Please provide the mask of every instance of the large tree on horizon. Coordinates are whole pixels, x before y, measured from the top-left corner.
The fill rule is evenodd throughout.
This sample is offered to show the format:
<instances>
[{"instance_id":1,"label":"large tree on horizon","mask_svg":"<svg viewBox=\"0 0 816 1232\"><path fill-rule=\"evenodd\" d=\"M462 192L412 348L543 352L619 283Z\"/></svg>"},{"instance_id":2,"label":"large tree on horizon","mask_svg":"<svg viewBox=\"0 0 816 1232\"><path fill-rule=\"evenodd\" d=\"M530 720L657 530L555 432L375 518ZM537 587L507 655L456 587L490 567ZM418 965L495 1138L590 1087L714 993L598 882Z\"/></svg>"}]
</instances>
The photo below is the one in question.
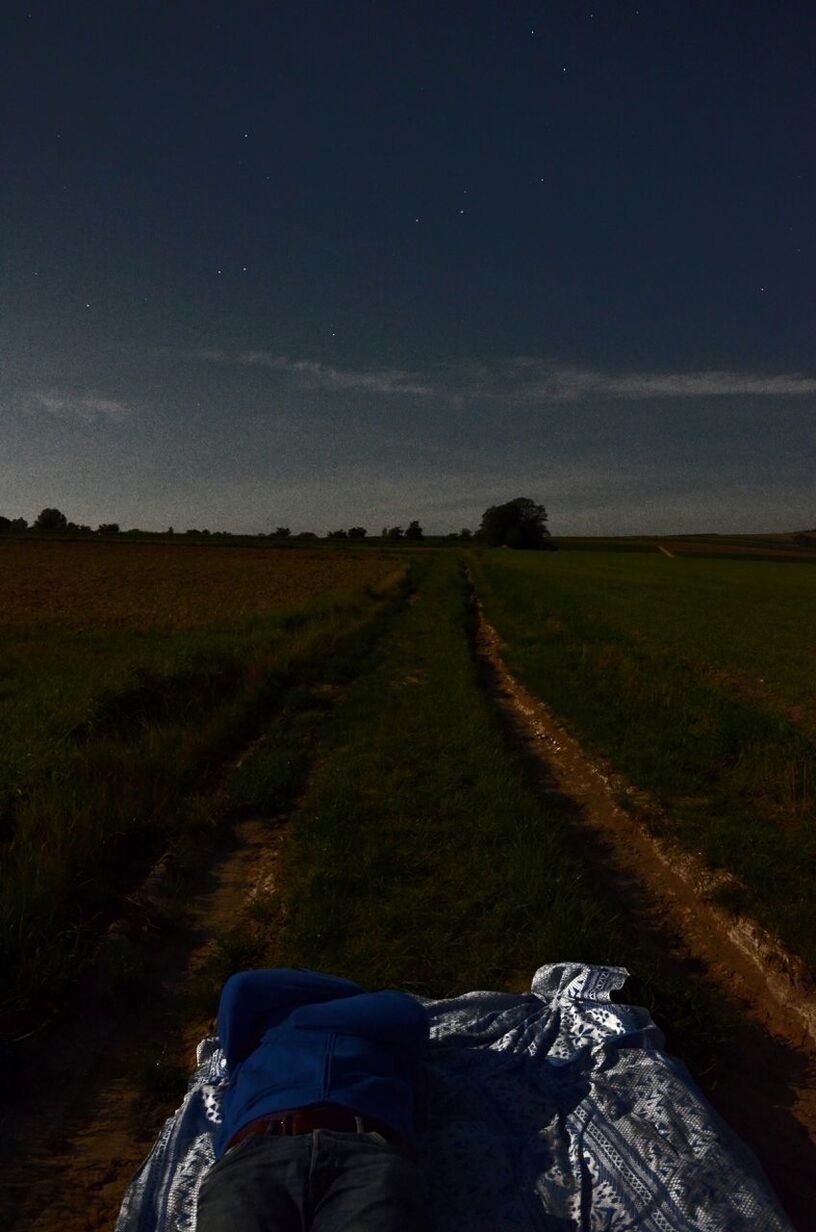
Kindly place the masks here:
<instances>
[{"instance_id":1,"label":"large tree on horizon","mask_svg":"<svg viewBox=\"0 0 816 1232\"><path fill-rule=\"evenodd\" d=\"M34 529L50 531L57 531L66 529L67 525L67 517L58 509L49 507L42 510L38 515L34 523Z\"/></svg>"},{"instance_id":2,"label":"large tree on horizon","mask_svg":"<svg viewBox=\"0 0 816 1232\"><path fill-rule=\"evenodd\" d=\"M518 497L501 505L489 507L483 515L479 535L485 545L494 547L505 546L521 549L554 549L546 524L547 514L543 505L538 504L529 498Z\"/></svg>"}]
</instances>

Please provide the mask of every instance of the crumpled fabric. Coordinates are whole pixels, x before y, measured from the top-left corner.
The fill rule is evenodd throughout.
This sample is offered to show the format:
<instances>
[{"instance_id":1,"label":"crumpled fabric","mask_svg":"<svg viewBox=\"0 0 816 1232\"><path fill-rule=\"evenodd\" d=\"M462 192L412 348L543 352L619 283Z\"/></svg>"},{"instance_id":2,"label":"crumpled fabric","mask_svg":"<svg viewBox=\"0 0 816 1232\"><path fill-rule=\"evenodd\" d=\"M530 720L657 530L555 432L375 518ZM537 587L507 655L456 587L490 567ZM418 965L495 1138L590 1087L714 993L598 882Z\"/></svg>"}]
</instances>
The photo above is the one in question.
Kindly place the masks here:
<instances>
[{"instance_id":1,"label":"crumpled fabric","mask_svg":"<svg viewBox=\"0 0 816 1232\"><path fill-rule=\"evenodd\" d=\"M416 1134L418 1160L427 1180L432 1226L437 1232L651 1232L793 1232L754 1156L705 1100L682 1063L663 1051L664 1038L645 1009L610 1002L610 993L624 986L627 970L563 962L539 967L528 995L476 991L444 1000L421 1000L430 1015L431 1037L424 1064L426 1121ZM181 1107L165 1123L149 1155L127 1188L115 1232L195 1232L198 1189L214 1157L212 1140L226 1083L224 1059L217 1038L206 1038L197 1047L197 1065Z\"/></svg>"}]
</instances>

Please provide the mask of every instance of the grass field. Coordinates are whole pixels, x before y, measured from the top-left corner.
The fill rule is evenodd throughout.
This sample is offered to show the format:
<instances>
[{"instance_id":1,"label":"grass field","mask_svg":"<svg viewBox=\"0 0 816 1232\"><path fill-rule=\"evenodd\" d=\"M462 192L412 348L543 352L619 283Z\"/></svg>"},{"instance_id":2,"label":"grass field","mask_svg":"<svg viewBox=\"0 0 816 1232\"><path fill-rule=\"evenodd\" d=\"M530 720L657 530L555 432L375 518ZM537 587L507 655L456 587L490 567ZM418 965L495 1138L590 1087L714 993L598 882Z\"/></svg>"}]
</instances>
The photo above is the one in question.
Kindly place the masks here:
<instances>
[{"instance_id":1,"label":"grass field","mask_svg":"<svg viewBox=\"0 0 816 1232\"><path fill-rule=\"evenodd\" d=\"M297 683L376 613L399 586L405 570L390 555L253 549L5 542L0 545L0 606L4 649L0 675L0 951L6 976L2 1001L5 1012L26 1005L46 987L54 994L82 954L84 942L166 839L209 815L208 775L230 751L242 745Z\"/></svg>"},{"instance_id":2,"label":"grass field","mask_svg":"<svg viewBox=\"0 0 816 1232\"><path fill-rule=\"evenodd\" d=\"M462 552L390 553L144 545L31 545L5 575L6 649L2 699L2 938L7 971L6 1008L25 1005L70 978L89 939L169 838L220 824L235 809L267 816L292 811L284 855L281 918L241 924L223 943L209 975L211 998L234 966L258 961L322 967L371 983L398 985L436 996L477 987L521 987L539 963L567 958L624 965L637 974L628 994L653 1008L686 1057L705 1060L727 1017L703 981L673 970L658 942L630 918L599 870L587 862L568 801L535 793L480 681L472 649L473 607ZM668 559L657 553L469 553L478 596L501 633L509 665L594 749L671 808L683 840L740 874L745 901L806 956L814 951L808 899L814 873L810 628L816 616L816 573L783 564ZM224 780L223 761L260 733L266 737Z\"/></svg>"},{"instance_id":3,"label":"grass field","mask_svg":"<svg viewBox=\"0 0 816 1232\"><path fill-rule=\"evenodd\" d=\"M542 796L534 790L481 682L472 647L474 612L461 558L443 553L411 564L415 601L394 611L365 671L356 675L343 708L322 729L311 775L298 777L299 795L288 822L281 877L281 905L271 918L242 917L224 937L208 973L207 1007L214 1011L222 981L237 965L300 965L338 972L370 986L402 987L422 995L447 996L477 988L526 989L540 963L570 959L627 966L634 975L626 996L657 1011L673 1042L700 1070L706 1067L731 1021L705 984L672 967L648 929L630 919L603 872L588 862L571 803L555 791ZM262 811L282 787L281 762L291 768L290 751L267 742L238 771L240 800ZM307 713L293 743L300 748L311 721Z\"/></svg>"},{"instance_id":4,"label":"grass field","mask_svg":"<svg viewBox=\"0 0 816 1232\"><path fill-rule=\"evenodd\" d=\"M681 558L671 560L662 555L563 552L544 556L496 552L484 554L474 568L487 615L501 633L507 665L563 719L588 749L609 758L614 769L655 796L675 820L679 837L717 866L733 870L743 885L726 891L732 904L749 908L810 963L816 959L812 898L816 860L816 779L814 763L816 732L816 654L811 633L816 624L816 571L785 563Z\"/></svg>"},{"instance_id":5,"label":"grass field","mask_svg":"<svg viewBox=\"0 0 816 1232\"><path fill-rule=\"evenodd\" d=\"M157 1040L140 1085L178 1103L188 1066L182 1035L154 1013L156 954L169 954L160 981L177 979L173 955L186 921L207 939L179 994L181 1026L210 1019L227 975L255 964L306 966L431 997L484 988L524 991L539 964L569 960L627 967L625 999L647 1007L704 1089L747 1140L772 1154L761 1111L788 1097L796 1064L737 1008L580 825L575 803L532 768L503 723L474 649L477 596L501 632L508 663L585 741L675 809L683 839L741 872L748 901L806 954L813 941L806 902L813 879L813 800L799 765L813 764L804 671L815 598L809 570L778 564L669 559L659 554L423 551L404 554L228 548L176 548L150 560L146 545L122 544L87 559L96 581L78 578L84 545L58 545L65 557L42 554L41 592L51 594L51 615L39 621L31 578L13 580L17 608L7 601L2 762L5 807L0 884L5 983L0 1053L11 1065L26 1046L22 1024L37 1026L82 982L82 959L159 854L172 842L169 881L145 917L152 941L104 949L101 1001L120 1000L140 1038ZM240 855L244 826L261 839L251 850L268 890L260 897L240 879L216 922L200 914L202 885L219 877L218 850ZM757 1064L774 1077L746 1110L742 1091Z\"/></svg>"}]
</instances>

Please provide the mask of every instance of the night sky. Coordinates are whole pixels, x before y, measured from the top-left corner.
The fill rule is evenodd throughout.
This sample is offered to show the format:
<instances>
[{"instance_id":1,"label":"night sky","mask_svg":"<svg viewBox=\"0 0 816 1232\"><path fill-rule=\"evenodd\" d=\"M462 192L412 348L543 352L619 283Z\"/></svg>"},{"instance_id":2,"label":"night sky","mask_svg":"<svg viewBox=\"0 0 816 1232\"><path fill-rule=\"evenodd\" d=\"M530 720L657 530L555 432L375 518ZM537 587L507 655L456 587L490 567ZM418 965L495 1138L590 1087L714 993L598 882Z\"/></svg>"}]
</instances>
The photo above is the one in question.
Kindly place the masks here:
<instances>
[{"instance_id":1,"label":"night sky","mask_svg":"<svg viewBox=\"0 0 816 1232\"><path fill-rule=\"evenodd\" d=\"M477 526L485 506L524 494L546 504L553 534L791 530L813 527L816 388L816 10L812 5L751 0L656 3L607 0L514 3L301 1L5 3L0 21L2 284L0 288L0 515L32 517L55 504L77 523L254 531L395 525L417 517L429 533Z\"/></svg>"}]
</instances>

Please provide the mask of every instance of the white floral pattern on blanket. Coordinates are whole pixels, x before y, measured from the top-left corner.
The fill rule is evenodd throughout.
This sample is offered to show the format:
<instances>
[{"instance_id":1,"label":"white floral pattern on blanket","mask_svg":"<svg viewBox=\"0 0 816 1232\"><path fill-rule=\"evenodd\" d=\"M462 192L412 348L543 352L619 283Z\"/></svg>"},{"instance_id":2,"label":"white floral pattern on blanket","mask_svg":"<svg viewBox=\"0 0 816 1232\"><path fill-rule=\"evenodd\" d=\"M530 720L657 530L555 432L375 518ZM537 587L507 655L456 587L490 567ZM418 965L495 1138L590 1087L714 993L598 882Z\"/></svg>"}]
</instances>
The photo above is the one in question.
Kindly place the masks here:
<instances>
[{"instance_id":1,"label":"white floral pattern on blanket","mask_svg":"<svg viewBox=\"0 0 816 1232\"><path fill-rule=\"evenodd\" d=\"M428 1183L435 1232L468 1232L476 1226L495 1232L691 1232L792 1232L754 1158L705 1101L682 1064L662 1051L663 1037L645 1009L609 1002L610 993L624 985L626 970L567 963L541 966L527 995L477 991L449 999L424 1002L431 1018L431 1040L426 1059L425 1118L417 1136L418 1155ZM181 1107L167 1122L125 1196L115 1232L194 1232L197 1192L204 1174L213 1160L212 1133L220 1118L220 1104L225 1082L224 1061L216 1038L199 1044L196 1069Z\"/></svg>"}]
</instances>

